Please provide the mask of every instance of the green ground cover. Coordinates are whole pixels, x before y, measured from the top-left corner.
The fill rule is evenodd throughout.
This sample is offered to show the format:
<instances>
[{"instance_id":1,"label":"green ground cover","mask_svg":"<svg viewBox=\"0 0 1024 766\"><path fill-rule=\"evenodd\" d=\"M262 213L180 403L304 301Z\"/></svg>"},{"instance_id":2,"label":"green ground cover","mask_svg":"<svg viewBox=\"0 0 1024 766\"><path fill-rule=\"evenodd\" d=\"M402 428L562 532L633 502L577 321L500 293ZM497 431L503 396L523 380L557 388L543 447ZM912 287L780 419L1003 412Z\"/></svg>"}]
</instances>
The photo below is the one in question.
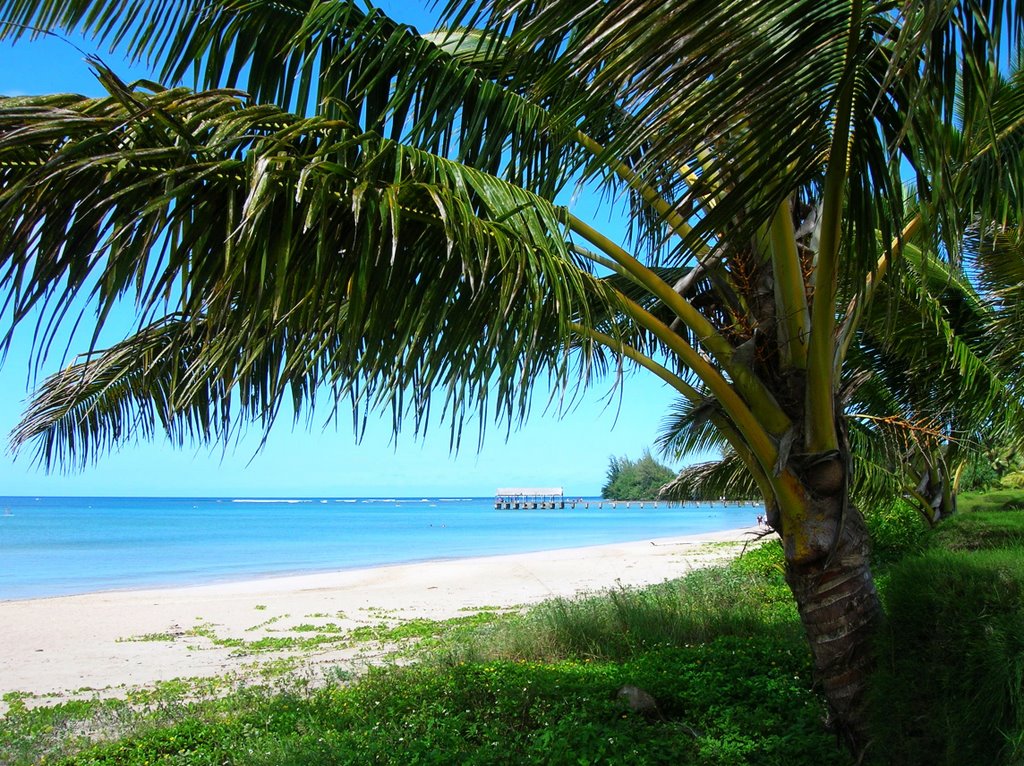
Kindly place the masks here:
<instances>
[{"instance_id":1,"label":"green ground cover","mask_svg":"<svg viewBox=\"0 0 1024 766\"><path fill-rule=\"evenodd\" d=\"M963 493L958 496L958 507L961 512L968 514L978 511L987 510L1024 510L1024 490L1005 488L991 491Z\"/></svg>"}]
</instances>

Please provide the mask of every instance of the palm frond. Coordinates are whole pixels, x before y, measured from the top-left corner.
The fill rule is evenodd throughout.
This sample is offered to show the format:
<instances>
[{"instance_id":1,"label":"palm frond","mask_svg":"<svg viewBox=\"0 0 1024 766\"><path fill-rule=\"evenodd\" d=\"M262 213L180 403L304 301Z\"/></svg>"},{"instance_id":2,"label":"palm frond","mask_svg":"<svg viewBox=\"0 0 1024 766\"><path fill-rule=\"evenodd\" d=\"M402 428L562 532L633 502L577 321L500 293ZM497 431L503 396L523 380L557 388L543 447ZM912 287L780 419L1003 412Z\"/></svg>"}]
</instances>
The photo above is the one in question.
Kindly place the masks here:
<instances>
[{"instance_id":1,"label":"palm frond","mask_svg":"<svg viewBox=\"0 0 1024 766\"><path fill-rule=\"evenodd\" d=\"M913 465L913 459L922 449L934 446L933 441L919 442L917 436L924 434L909 422L896 418L863 418L855 412L847 417L847 434L852 458L850 491L854 502L864 509L887 508L917 483L919 477Z\"/></svg>"},{"instance_id":2,"label":"palm frond","mask_svg":"<svg viewBox=\"0 0 1024 766\"><path fill-rule=\"evenodd\" d=\"M936 116L926 106L920 107L914 128L930 139L921 143L923 161L919 173L921 196L920 215L933 220L932 226L938 229L948 258L957 263L962 252L970 259L993 238L1018 231L1024 216L1024 197L1021 193L1020 180L1024 174L1024 79L1019 51L1009 73L994 72L989 76L984 100L977 98L971 103L963 94L955 101L958 124L944 131L935 129Z\"/></svg>"},{"instance_id":3,"label":"palm frond","mask_svg":"<svg viewBox=\"0 0 1024 766\"><path fill-rule=\"evenodd\" d=\"M158 80L176 84L193 73L197 88L243 87L258 102L270 102L295 113L358 120L368 130L481 169L552 198L566 178L590 161L589 155L571 139L577 130L573 120L554 117L548 107L488 79L464 54L469 42L452 50L451 38L420 35L414 28L395 22L376 9L354 0L327 3L302 0L185 0L180 3L140 0L124 3L71 2L56 7L12 0L0 3L0 36L18 36L27 24L43 29L77 27L158 67Z\"/></svg>"},{"instance_id":4,"label":"palm frond","mask_svg":"<svg viewBox=\"0 0 1024 766\"><path fill-rule=\"evenodd\" d=\"M923 72L914 100L928 99L943 122L949 124L957 111L955 100L958 91L970 110L987 97L991 72L996 71L1004 53L1017 47L1024 29L1024 10L1019 3L1001 0L904 0L891 13L893 25L900 32L895 45L890 79L901 79L913 72Z\"/></svg>"},{"instance_id":5,"label":"palm frond","mask_svg":"<svg viewBox=\"0 0 1024 766\"><path fill-rule=\"evenodd\" d=\"M675 400L662 422L656 444L661 453L675 460L697 453L702 453L712 449L725 449L728 443L711 420L712 415L720 414L721 410L716 401L710 397L698 403L680 397Z\"/></svg>"},{"instance_id":6,"label":"palm frond","mask_svg":"<svg viewBox=\"0 0 1024 766\"><path fill-rule=\"evenodd\" d=\"M854 461L855 496L861 503L879 504L915 489L923 476L936 476L980 451L985 443L1002 438L1003 431L1019 432L1024 414L1014 380L1016 367L998 358L1002 342L995 311L956 270L908 245L904 268L889 277L880 289L880 303L865 317L858 345L848 359L849 381L847 403L850 442Z\"/></svg>"},{"instance_id":7,"label":"palm frond","mask_svg":"<svg viewBox=\"0 0 1024 766\"><path fill-rule=\"evenodd\" d=\"M92 353L45 379L35 391L28 408L10 436L13 451L34 443L36 461L44 466L85 467L99 455L133 439L148 439L161 431L179 446L190 438L208 442L230 427L232 400L228 394L224 372L211 365L192 364L206 333L201 324L171 315L143 329L129 339L103 351ZM184 402L175 389L198 381L188 402Z\"/></svg>"},{"instance_id":8,"label":"palm frond","mask_svg":"<svg viewBox=\"0 0 1024 766\"><path fill-rule=\"evenodd\" d=\"M734 452L727 451L721 460L701 463L685 467L674 480L663 487L659 493L659 499L674 501L707 500L718 500L724 497L731 499L756 499L760 497L760 491L743 462Z\"/></svg>"},{"instance_id":9,"label":"palm frond","mask_svg":"<svg viewBox=\"0 0 1024 766\"><path fill-rule=\"evenodd\" d=\"M610 143L612 153L629 156L644 147L636 168L653 183L659 182L667 167L678 168L684 163L699 171L699 181L686 185L676 178L677 209L692 210L709 191L717 203L696 225L693 244L711 245L722 231L759 226L784 199L795 192L816 197L828 151L838 89L850 82L858 95L853 123L869 127L853 133L852 194L899 200L897 176L892 173L892 147L884 144L888 127L898 131L902 126L896 113L904 99L879 92L882 87L899 92L902 85L887 81L883 39L893 22L870 4L860 18L851 20L848 2L709 3L636 0L612 4L594 4L573 0L556 3L523 3L491 0L482 14L460 13L451 2L452 22L482 23L510 34L515 45L547 60L552 84L571 77L585 84L591 101L621 103L633 119ZM861 43L852 59L847 56L851 22L857 26ZM863 250L874 249L873 232L886 222L864 219L859 228L873 236ZM857 204L858 215L866 216L879 205Z\"/></svg>"},{"instance_id":10,"label":"palm frond","mask_svg":"<svg viewBox=\"0 0 1024 766\"><path fill-rule=\"evenodd\" d=\"M970 429L990 420L994 409L1002 410L1008 416L1019 407L1008 386L1008 370L997 365L992 355L995 336L991 333L992 311L977 296L970 285L948 270L934 257L909 257L907 267L884 285L882 303L867 319L862 329L864 347L878 349L874 369L885 376L891 390L900 392L901 414L912 420L929 411L942 418L957 417L956 430Z\"/></svg>"},{"instance_id":11,"label":"palm frond","mask_svg":"<svg viewBox=\"0 0 1024 766\"><path fill-rule=\"evenodd\" d=\"M168 304L181 316L210 328L204 344L239 349L250 343L254 357L286 329L284 358L306 359L308 338L323 340L331 355L318 378L375 406L389 405L425 421L430 389L444 390L444 406L459 430L466 414L482 413L490 402L507 419L526 414L530 384L537 378L567 379L573 321L589 324L590 305L612 297L568 250L561 211L540 197L462 164L367 133L350 122L322 117L300 118L272 107L251 105L232 92L176 89L149 93L124 89L107 73L115 94L105 99L29 98L0 100L0 281L9 297L13 328L41 309L39 347L80 297L90 297L101 327L109 311L127 296L135 299L142 324L163 315ZM286 396L286 386L274 384L265 410Z\"/></svg>"}]
</instances>

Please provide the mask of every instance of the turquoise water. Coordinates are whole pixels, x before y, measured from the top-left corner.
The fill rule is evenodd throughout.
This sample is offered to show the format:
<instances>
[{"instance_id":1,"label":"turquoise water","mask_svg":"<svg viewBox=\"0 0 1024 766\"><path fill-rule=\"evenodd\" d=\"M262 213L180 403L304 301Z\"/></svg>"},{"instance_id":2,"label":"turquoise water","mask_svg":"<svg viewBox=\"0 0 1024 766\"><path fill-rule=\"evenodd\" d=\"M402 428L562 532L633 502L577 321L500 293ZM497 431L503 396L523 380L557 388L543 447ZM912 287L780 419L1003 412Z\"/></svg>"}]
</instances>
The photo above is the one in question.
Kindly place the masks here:
<instances>
[{"instance_id":1,"label":"turquoise water","mask_svg":"<svg viewBox=\"0 0 1024 766\"><path fill-rule=\"evenodd\" d=\"M282 500L215 498L132 498L0 497L0 600L32 598L117 589L189 584L280 574L321 571L419 561L555 549L701 533L755 524L760 507L704 504L679 508L625 507L598 509L593 499L589 509L495 511L492 498L310 498Z\"/></svg>"}]
</instances>

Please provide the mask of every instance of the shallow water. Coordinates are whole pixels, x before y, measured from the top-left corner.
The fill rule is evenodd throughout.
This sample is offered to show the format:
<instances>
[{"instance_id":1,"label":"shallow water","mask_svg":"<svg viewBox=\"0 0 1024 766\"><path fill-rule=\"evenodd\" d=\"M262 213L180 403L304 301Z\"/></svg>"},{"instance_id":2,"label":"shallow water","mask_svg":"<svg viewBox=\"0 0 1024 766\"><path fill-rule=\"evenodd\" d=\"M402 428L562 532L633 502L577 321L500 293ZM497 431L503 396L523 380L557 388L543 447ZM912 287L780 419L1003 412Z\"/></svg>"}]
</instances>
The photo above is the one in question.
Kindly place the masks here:
<instances>
[{"instance_id":1,"label":"shallow water","mask_svg":"<svg viewBox=\"0 0 1024 766\"><path fill-rule=\"evenodd\" d=\"M320 571L429 560L545 550L694 534L754 525L761 507L713 504L653 508L651 504L597 508L598 500L562 510L495 510L492 498L305 498L283 499L221 498L0 497L0 600L65 595L104 590L213 582L276 574Z\"/></svg>"}]
</instances>

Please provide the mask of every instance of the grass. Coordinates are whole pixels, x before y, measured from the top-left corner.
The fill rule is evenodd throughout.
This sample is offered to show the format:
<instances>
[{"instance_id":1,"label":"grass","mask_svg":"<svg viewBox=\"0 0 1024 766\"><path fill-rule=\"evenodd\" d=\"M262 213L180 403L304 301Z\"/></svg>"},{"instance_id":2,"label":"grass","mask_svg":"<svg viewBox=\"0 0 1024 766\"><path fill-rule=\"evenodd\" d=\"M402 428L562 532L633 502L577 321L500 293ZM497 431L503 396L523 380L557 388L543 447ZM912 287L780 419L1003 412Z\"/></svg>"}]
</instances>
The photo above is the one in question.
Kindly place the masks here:
<instances>
[{"instance_id":1,"label":"grass","mask_svg":"<svg viewBox=\"0 0 1024 766\"><path fill-rule=\"evenodd\" d=\"M751 636L766 632L798 635L797 615L791 601L762 579L728 568L695 571L686 578L640 589L621 588L602 594L571 599L557 599L543 603L522 619L499 622L493 631L482 634L476 644L464 643L460 648L467 659L489 659L493 658L530 659L590 658L622 661L656 648L692 645L725 636Z\"/></svg>"},{"instance_id":2,"label":"grass","mask_svg":"<svg viewBox=\"0 0 1024 766\"><path fill-rule=\"evenodd\" d=\"M1024 492L1007 490L981 495L963 495L959 500L960 513L944 520L924 537L909 536L902 555L879 578L889 620L879 639L879 667L873 679L875 756L877 763L905 766L958 766L962 764L1024 764L1024 511Z\"/></svg>"},{"instance_id":3,"label":"grass","mask_svg":"<svg viewBox=\"0 0 1024 766\"><path fill-rule=\"evenodd\" d=\"M1012 489L1002 489L993 491L962 493L958 498L958 508L961 513L969 514L985 510L999 511L1010 510L1024 510L1024 490Z\"/></svg>"},{"instance_id":4,"label":"grass","mask_svg":"<svg viewBox=\"0 0 1024 766\"><path fill-rule=\"evenodd\" d=\"M1019 548L1024 546L1024 513L1019 511L1001 510L979 510L971 513L961 513L951 517L940 524L935 531L931 542L934 548L962 551L971 551L1004 548ZM980 509L992 506L980 505Z\"/></svg>"}]
</instances>

